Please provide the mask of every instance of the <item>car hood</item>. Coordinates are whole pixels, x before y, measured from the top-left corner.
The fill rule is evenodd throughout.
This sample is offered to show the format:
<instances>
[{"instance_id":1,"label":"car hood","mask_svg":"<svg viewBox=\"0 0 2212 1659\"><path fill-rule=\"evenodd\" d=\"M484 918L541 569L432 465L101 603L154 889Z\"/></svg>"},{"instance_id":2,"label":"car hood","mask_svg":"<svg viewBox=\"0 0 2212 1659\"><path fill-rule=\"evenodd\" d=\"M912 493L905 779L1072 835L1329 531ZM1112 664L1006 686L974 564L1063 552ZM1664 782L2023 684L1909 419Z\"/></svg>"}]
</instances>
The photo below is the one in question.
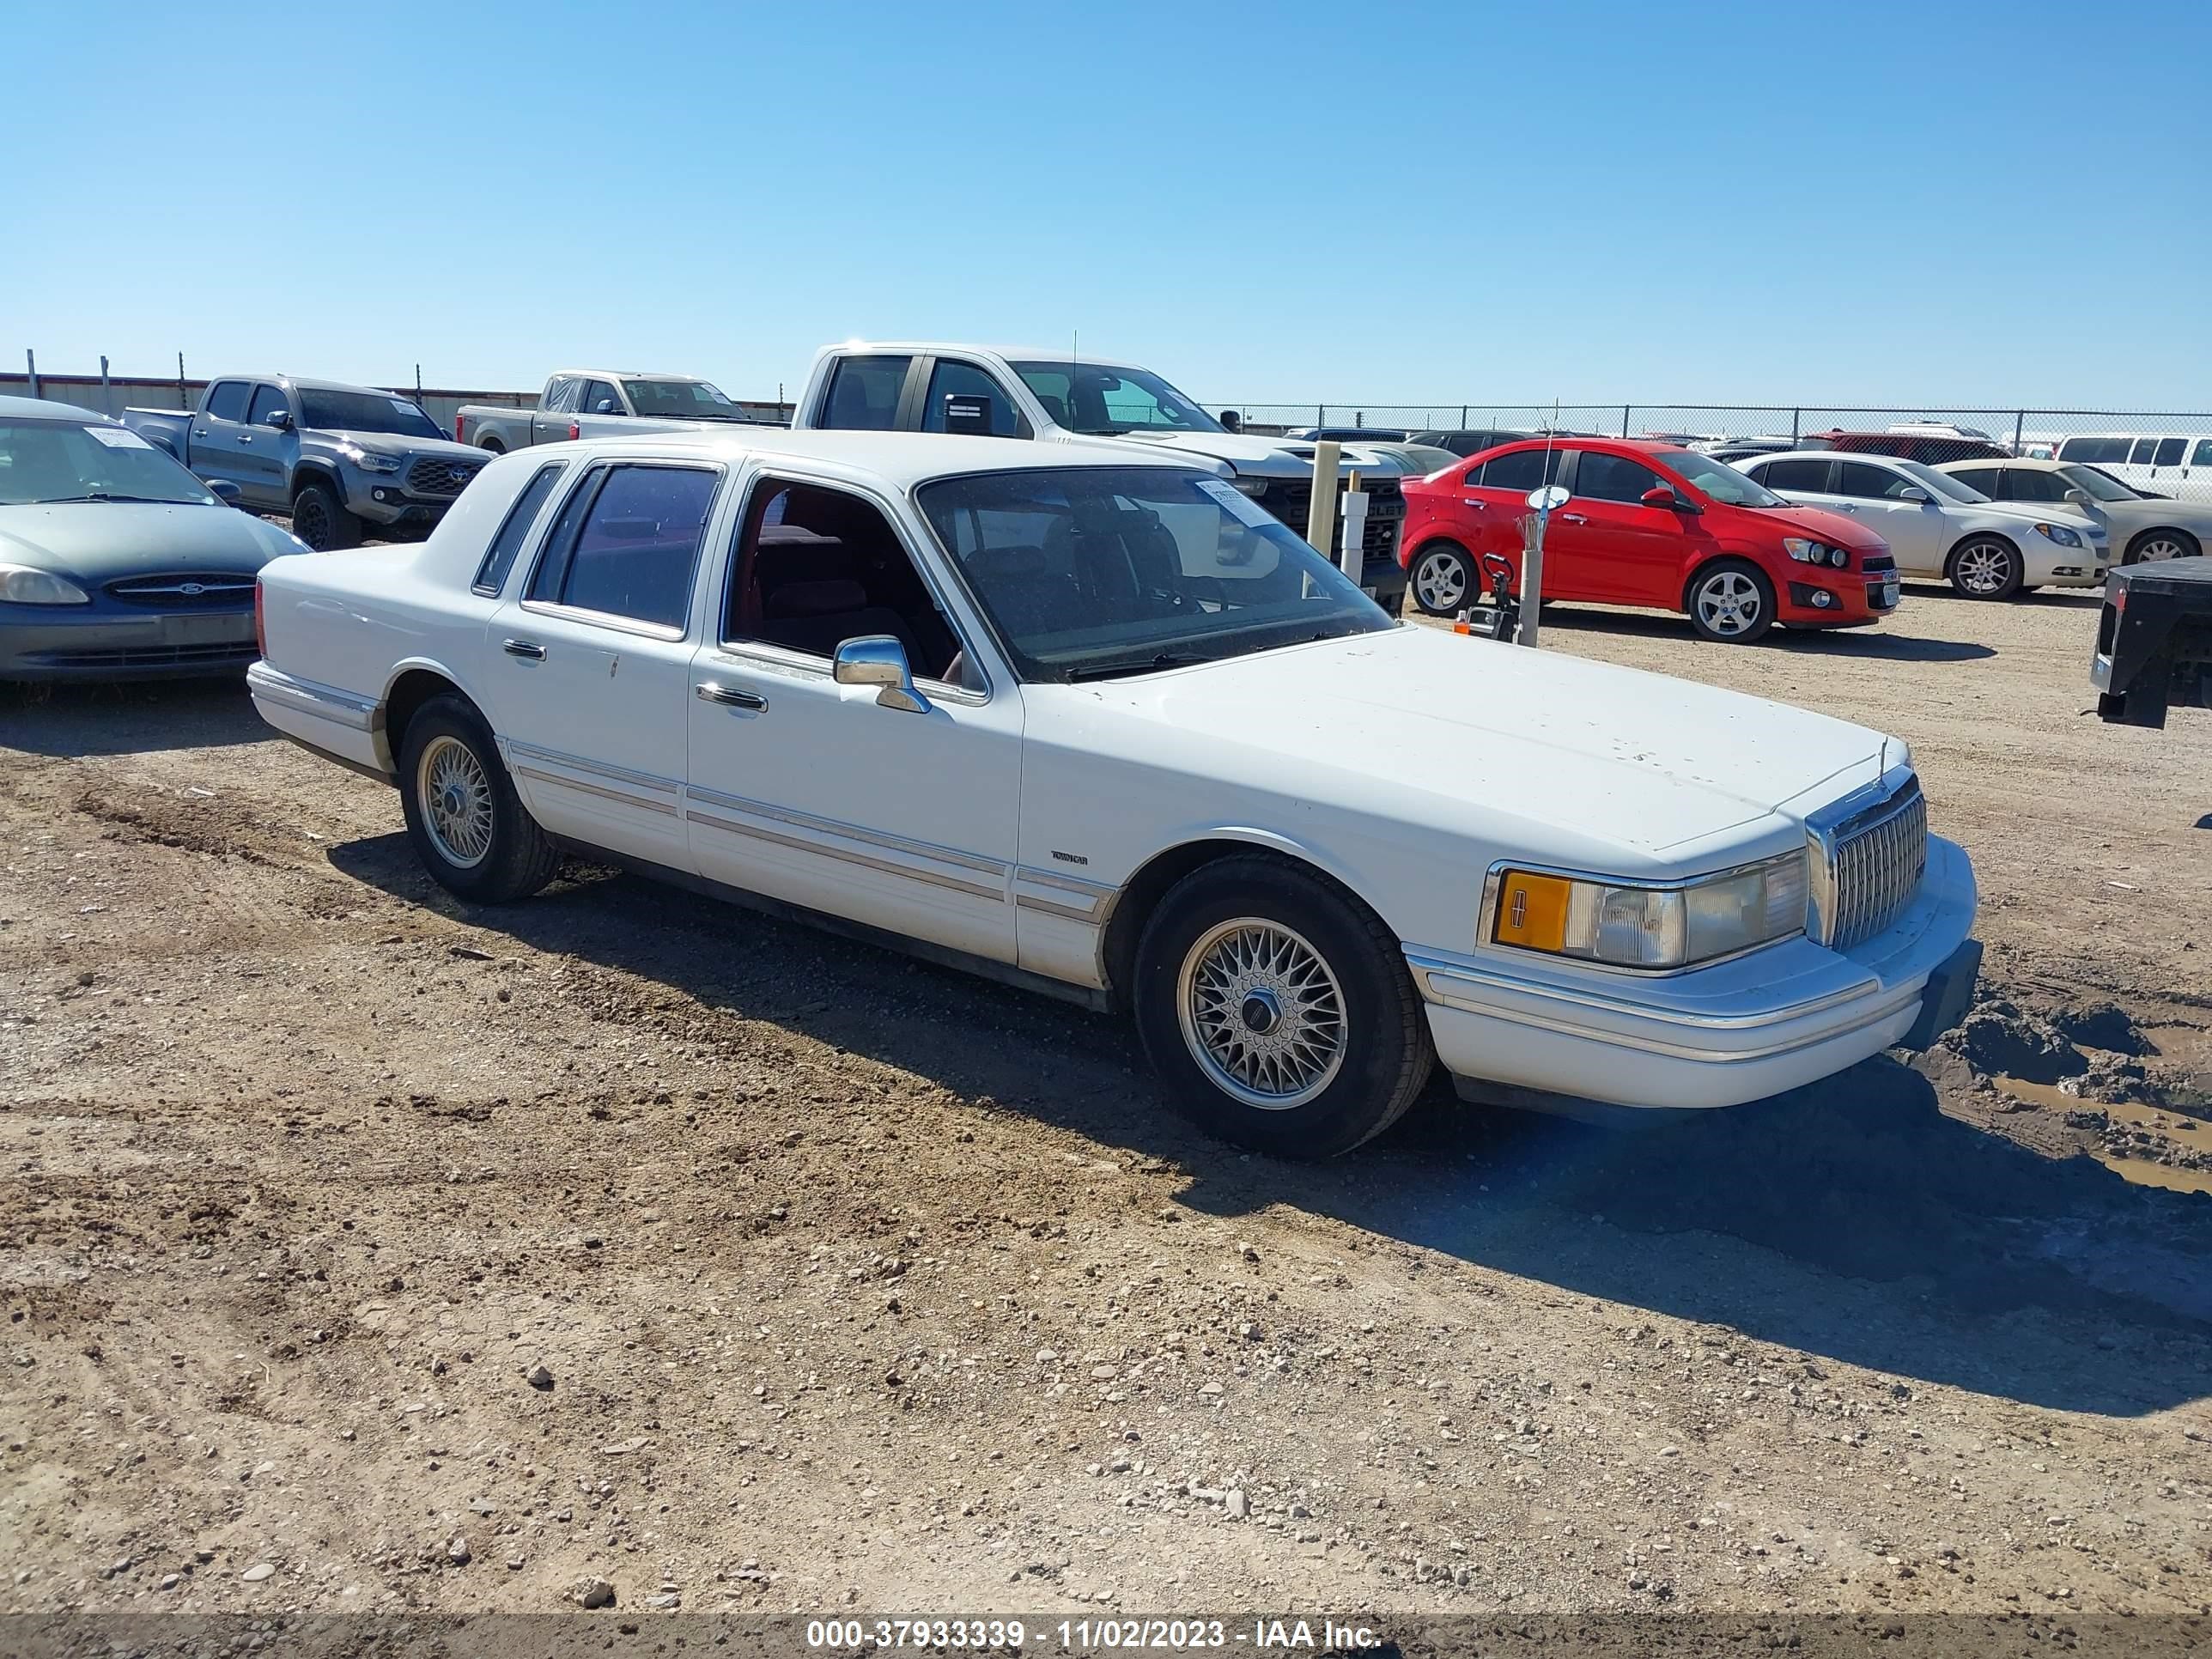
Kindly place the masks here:
<instances>
[{"instance_id":1,"label":"car hood","mask_svg":"<svg viewBox=\"0 0 2212 1659\"><path fill-rule=\"evenodd\" d=\"M173 572L256 572L273 556L301 550L285 533L250 514L225 507L110 502L0 507L0 559L99 583L136 574Z\"/></svg>"},{"instance_id":2,"label":"car hood","mask_svg":"<svg viewBox=\"0 0 2212 1659\"><path fill-rule=\"evenodd\" d=\"M1211 778L1296 798L1307 812L1352 811L1541 852L1548 861L1629 877L1678 873L1684 865L1713 868L1801 843L1802 816L1909 759L1905 744L1873 730L1768 700L1554 653L1408 624L1386 632L1296 647L1131 679L1025 690L1070 744L1134 756L1182 753Z\"/></svg>"},{"instance_id":3,"label":"car hood","mask_svg":"<svg viewBox=\"0 0 2212 1659\"><path fill-rule=\"evenodd\" d=\"M1316 447L1312 441L1224 433L1129 433L1113 440L1179 450L1227 462L1241 474L1261 477L1310 477ZM1397 458L1382 454L1357 444L1343 444L1340 470L1358 470L1377 476L1396 477L1408 471Z\"/></svg>"},{"instance_id":4,"label":"car hood","mask_svg":"<svg viewBox=\"0 0 2212 1659\"><path fill-rule=\"evenodd\" d=\"M486 459L485 452L472 446L441 439L422 438L386 433L356 432L345 429L315 428L305 436L333 445L343 444L369 453L393 456L423 456L483 465Z\"/></svg>"},{"instance_id":5,"label":"car hood","mask_svg":"<svg viewBox=\"0 0 2212 1659\"><path fill-rule=\"evenodd\" d=\"M2101 536L2108 535L2106 526L2071 504L2027 504L1993 501L1959 507L1946 502L1947 510L1982 514L2005 524L2027 526L2039 523L2059 525Z\"/></svg>"},{"instance_id":6,"label":"car hood","mask_svg":"<svg viewBox=\"0 0 2212 1659\"><path fill-rule=\"evenodd\" d=\"M1864 524L1859 523L1844 514L1794 503L1786 508L1746 509L1756 512L1764 521L1802 532L1804 536L1856 551L1882 554L1889 551L1887 541Z\"/></svg>"},{"instance_id":7,"label":"car hood","mask_svg":"<svg viewBox=\"0 0 2212 1659\"><path fill-rule=\"evenodd\" d=\"M2154 526L2179 528L2188 531L2203 541L2212 541L2212 506L2178 500L2145 500L2106 503L2094 500L2084 505L2068 504L2064 511L2087 515L2103 526L2130 535L2138 530Z\"/></svg>"}]
</instances>

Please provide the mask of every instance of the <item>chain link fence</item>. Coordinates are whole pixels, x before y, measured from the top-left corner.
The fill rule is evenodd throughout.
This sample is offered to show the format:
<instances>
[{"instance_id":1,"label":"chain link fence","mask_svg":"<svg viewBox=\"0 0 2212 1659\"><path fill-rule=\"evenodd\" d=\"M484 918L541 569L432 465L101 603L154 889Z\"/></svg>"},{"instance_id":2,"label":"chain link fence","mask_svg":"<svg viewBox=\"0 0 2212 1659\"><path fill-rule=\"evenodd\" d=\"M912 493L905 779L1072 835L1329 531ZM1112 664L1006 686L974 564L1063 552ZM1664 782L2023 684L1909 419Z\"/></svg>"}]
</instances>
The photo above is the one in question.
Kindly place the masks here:
<instances>
[{"instance_id":1,"label":"chain link fence","mask_svg":"<svg viewBox=\"0 0 2212 1659\"><path fill-rule=\"evenodd\" d=\"M2195 460L2199 441L2212 441L2212 413L1933 406L1636 404L1632 403L1592 404L1403 404L1341 402L1304 404L1207 403L1208 410L1237 410L1249 430L1275 433L1310 427L1378 429L1391 432L1452 431L1544 432L1704 442L1735 439L1796 439L1835 431L1883 431L1897 426L1932 423L1957 428L2019 453L2045 453L2069 437L2125 438L2129 453L2078 456L2103 464L2127 461L2140 441L2151 441L2146 465L2163 448L2191 456L2191 461L2161 463L2212 466L2212 450Z\"/></svg>"}]
</instances>

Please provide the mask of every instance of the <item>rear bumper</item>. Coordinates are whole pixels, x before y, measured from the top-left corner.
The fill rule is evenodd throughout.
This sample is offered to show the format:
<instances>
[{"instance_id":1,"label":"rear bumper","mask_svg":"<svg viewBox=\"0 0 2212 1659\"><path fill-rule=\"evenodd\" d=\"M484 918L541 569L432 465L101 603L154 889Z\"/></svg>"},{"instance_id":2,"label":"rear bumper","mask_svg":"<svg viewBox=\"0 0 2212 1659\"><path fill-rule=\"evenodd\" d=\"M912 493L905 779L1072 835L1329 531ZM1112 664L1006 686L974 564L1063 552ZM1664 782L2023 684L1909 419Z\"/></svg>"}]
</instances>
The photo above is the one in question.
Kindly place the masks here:
<instances>
[{"instance_id":1,"label":"rear bumper","mask_svg":"<svg viewBox=\"0 0 2212 1659\"><path fill-rule=\"evenodd\" d=\"M389 782L395 778L392 758L387 751L380 707L374 699L276 671L266 660L256 660L246 670L246 678L257 712L273 728L332 759Z\"/></svg>"},{"instance_id":2,"label":"rear bumper","mask_svg":"<svg viewBox=\"0 0 2212 1659\"><path fill-rule=\"evenodd\" d=\"M197 611L168 616L98 601L87 607L0 605L0 681L109 681L234 676L244 671L258 654L251 610Z\"/></svg>"},{"instance_id":3,"label":"rear bumper","mask_svg":"<svg viewBox=\"0 0 2212 1659\"><path fill-rule=\"evenodd\" d=\"M1438 1056L1454 1075L1624 1106L1698 1109L1738 1104L1814 1082L1895 1045L1925 1045L1962 1017L1971 1000L1981 951L1968 937L1977 902L1970 864L1957 845L1931 836L1921 890L1887 930L1842 954L1801 938L1706 969L1656 979L1504 964L1498 959L1408 949L1407 962L1424 999Z\"/></svg>"}]
</instances>

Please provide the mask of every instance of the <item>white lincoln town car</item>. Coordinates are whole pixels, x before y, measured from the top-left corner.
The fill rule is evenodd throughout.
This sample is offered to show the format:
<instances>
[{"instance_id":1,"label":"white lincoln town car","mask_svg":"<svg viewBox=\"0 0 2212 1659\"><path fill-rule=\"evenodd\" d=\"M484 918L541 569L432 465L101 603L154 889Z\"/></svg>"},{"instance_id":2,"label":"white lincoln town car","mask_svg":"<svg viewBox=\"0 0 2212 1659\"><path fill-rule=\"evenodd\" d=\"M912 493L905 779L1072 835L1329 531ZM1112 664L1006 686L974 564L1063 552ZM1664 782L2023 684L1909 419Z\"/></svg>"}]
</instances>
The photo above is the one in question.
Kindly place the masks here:
<instances>
[{"instance_id":1,"label":"white lincoln town car","mask_svg":"<svg viewBox=\"0 0 2212 1659\"><path fill-rule=\"evenodd\" d=\"M424 544L276 559L262 572L255 704L282 733L398 788L410 840L434 877L465 900L520 901L550 881L563 849L1102 1007L1127 1007L1170 1094L1219 1134L1270 1153L1325 1157L1359 1146L1403 1112L1438 1061L1472 1093L1484 1081L1632 1107L1726 1107L1821 1079L1893 1045L1923 1046L1962 1015L1978 968L1972 874L1960 848L1931 835L1904 744L1824 715L1700 685L1393 621L1300 538L1199 460L939 434L773 431L666 434L537 447L492 462Z\"/></svg>"}]
</instances>

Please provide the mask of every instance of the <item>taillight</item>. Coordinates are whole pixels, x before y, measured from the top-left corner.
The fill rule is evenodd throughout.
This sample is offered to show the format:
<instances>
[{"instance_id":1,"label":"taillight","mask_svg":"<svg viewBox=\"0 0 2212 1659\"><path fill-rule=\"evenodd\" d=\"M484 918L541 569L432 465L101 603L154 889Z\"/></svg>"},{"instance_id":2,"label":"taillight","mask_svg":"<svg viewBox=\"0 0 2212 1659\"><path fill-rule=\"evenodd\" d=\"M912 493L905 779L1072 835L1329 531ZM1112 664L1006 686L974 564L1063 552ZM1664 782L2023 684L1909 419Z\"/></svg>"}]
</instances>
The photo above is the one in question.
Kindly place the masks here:
<instances>
[{"instance_id":1,"label":"taillight","mask_svg":"<svg viewBox=\"0 0 2212 1659\"><path fill-rule=\"evenodd\" d=\"M570 441L578 441L580 437L580 423L572 421L568 428L568 437Z\"/></svg>"},{"instance_id":2,"label":"taillight","mask_svg":"<svg viewBox=\"0 0 2212 1659\"><path fill-rule=\"evenodd\" d=\"M258 654L265 659L267 656L264 610L264 587L258 575L254 591L253 611L254 627Z\"/></svg>"},{"instance_id":3,"label":"taillight","mask_svg":"<svg viewBox=\"0 0 2212 1659\"><path fill-rule=\"evenodd\" d=\"M454 418L453 433L453 440L457 442L465 441L465 416L457 413Z\"/></svg>"}]
</instances>

